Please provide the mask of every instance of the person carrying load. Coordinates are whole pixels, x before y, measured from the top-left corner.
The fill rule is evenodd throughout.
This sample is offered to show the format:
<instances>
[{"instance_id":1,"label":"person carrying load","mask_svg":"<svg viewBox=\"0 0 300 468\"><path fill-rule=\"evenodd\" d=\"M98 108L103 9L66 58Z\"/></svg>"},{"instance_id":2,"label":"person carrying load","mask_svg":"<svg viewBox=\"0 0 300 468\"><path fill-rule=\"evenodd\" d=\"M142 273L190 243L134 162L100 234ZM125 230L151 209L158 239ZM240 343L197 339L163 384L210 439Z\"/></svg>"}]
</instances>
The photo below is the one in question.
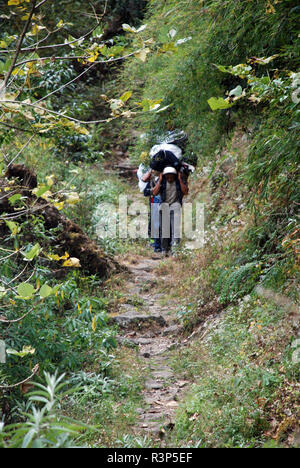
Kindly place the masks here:
<instances>
[{"instance_id":1,"label":"person carrying load","mask_svg":"<svg viewBox=\"0 0 300 468\"><path fill-rule=\"evenodd\" d=\"M151 170L142 177L142 181L147 184L144 190L144 196L149 198L150 210L149 225L148 232L150 239L154 239L154 243L150 245L154 248L154 252L158 253L162 252L161 246L160 229L160 208L161 198L159 194L155 196L153 193L153 190L158 180L157 174L156 176L154 171Z\"/></svg>"},{"instance_id":2,"label":"person carrying load","mask_svg":"<svg viewBox=\"0 0 300 468\"><path fill-rule=\"evenodd\" d=\"M159 194L161 198L160 213L160 225L161 245L162 251L166 256L169 255L171 249L179 245L181 238L181 216L183 197L189 193L189 189L187 180L182 172L178 172L173 166L167 166L160 175L159 179L153 190L153 196L158 196Z\"/></svg>"},{"instance_id":3,"label":"person carrying load","mask_svg":"<svg viewBox=\"0 0 300 468\"><path fill-rule=\"evenodd\" d=\"M188 160L184 155L187 137L184 132L178 132L174 131L169 133L155 145L150 149L150 167L146 168L143 163L140 166L137 173L140 191L150 198L151 213L149 223L149 232L152 231L151 237L155 239L155 250L158 251L162 248L165 253L168 253L171 247L179 243L181 236L181 228L179 234L177 228L181 227L181 213L182 199L188 192L188 176L195 171L195 167L189 164ZM163 203L160 207L160 214L158 219L157 211L159 203ZM196 165L196 159L189 157L190 162ZM162 221L164 228L162 233ZM160 237L160 245L158 240Z\"/></svg>"}]
</instances>

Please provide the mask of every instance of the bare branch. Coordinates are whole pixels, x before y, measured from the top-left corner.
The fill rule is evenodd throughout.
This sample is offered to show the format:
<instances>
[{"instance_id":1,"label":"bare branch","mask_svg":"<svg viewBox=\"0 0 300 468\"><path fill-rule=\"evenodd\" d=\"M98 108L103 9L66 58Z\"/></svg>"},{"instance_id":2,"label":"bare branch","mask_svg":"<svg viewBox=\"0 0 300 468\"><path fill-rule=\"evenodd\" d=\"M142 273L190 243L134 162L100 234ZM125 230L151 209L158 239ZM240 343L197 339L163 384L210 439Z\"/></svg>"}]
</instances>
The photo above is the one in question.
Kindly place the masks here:
<instances>
[{"instance_id":1,"label":"bare branch","mask_svg":"<svg viewBox=\"0 0 300 468\"><path fill-rule=\"evenodd\" d=\"M8 320L4 318L0 318L0 322L3 323L11 324L13 323L17 323L21 321L29 315L34 309L31 309L31 310L22 316L17 319L13 320Z\"/></svg>"},{"instance_id":2,"label":"bare branch","mask_svg":"<svg viewBox=\"0 0 300 468\"><path fill-rule=\"evenodd\" d=\"M11 129L17 130L23 132L31 133L31 131L29 130L23 129L19 127L14 126L0 121L0 125L2 125Z\"/></svg>"},{"instance_id":3,"label":"bare branch","mask_svg":"<svg viewBox=\"0 0 300 468\"><path fill-rule=\"evenodd\" d=\"M92 57L90 56L55 56L49 57L43 57L25 60L16 64L16 68L27 63L35 63L41 61L45 62L46 61L65 60L80 60L87 61ZM99 64L106 64L118 61L121 61L133 56L142 49L140 49L136 51L121 57L114 58L110 58L107 60L96 61L92 63Z\"/></svg>"},{"instance_id":4,"label":"bare branch","mask_svg":"<svg viewBox=\"0 0 300 468\"><path fill-rule=\"evenodd\" d=\"M31 136L19 151L15 157L9 162L8 166L9 168L20 155L24 150L30 143L33 139L35 136L35 134Z\"/></svg>"},{"instance_id":5,"label":"bare branch","mask_svg":"<svg viewBox=\"0 0 300 468\"><path fill-rule=\"evenodd\" d=\"M59 88L53 91L44 97L37 101L35 102L37 103L41 102L49 98L50 96L55 94L65 88L72 84L74 82L81 78L84 75L90 71L96 64L94 62L89 68L85 70L80 74L76 77L67 83L63 85Z\"/></svg>"},{"instance_id":6,"label":"bare branch","mask_svg":"<svg viewBox=\"0 0 300 468\"><path fill-rule=\"evenodd\" d=\"M98 23L95 27L83 36L78 39L74 39L73 41L57 44L47 45L43 46L39 46L39 44L45 40L52 34L59 30L60 29L51 32L44 38L35 45L25 48L21 49L20 52L35 52L40 50L53 49L69 46L85 39L94 32L94 30L98 27ZM6 50L8 51L3 51L3 53L9 54L7 53L15 52L15 50Z\"/></svg>"},{"instance_id":7,"label":"bare branch","mask_svg":"<svg viewBox=\"0 0 300 468\"><path fill-rule=\"evenodd\" d=\"M54 115L58 116L58 117L67 119L76 123L85 125L92 124L104 123L108 121L105 119L94 121L83 121L73 118L61 113L48 109L42 107L35 104L31 104L24 102L18 102L10 100L2 100L1 102L2 104L9 103L17 104L21 106L23 105L29 107L38 109L44 111L42 112L47 112ZM115 119L118 117L115 117L111 119Z\"/></svg>"},{"instance_id":8,"label":"bare branch","mask_svg":"<svg viewBox=\"0 0 300 468\"><path fill-rule=\"evenodd\" d=\"M42 0L36 7L36 9L40 8L43 4L47 2L49 0Z\"/></svg>"},{"instance_id":9,"label":"bare branch","mask_svg":"<svg viewBox=\"0 0 300 468\"><path fill-rule=\"evenodd\" d=\"M27 31L31 22L32 18L33 15L36 8L36 1L38 0L33 0L31 11L30 10L29 16L26 22L20 37L18 41L15 54L8 72L4 80L4 83L2 88L5 89L9 80L10 77L15 67L18 57L20 53L21 47ZM40 4L44 3L45 0Z\"/></svg>"},{"instance_id":10,"label":"bare branch","mask_svg":"<svg viewBox=\"0 0 300 468\"><path fill-rule=\"evenodd\" d=\"M39 369L39 365L38 364L33 368L32 373L29 377L22 381L16 384L9 386L0 386L0 389L10 389L15 388L29 381L34 375L38 373ZM43 0L45 1L47 0Z\"/></svg>"}]
</instances>

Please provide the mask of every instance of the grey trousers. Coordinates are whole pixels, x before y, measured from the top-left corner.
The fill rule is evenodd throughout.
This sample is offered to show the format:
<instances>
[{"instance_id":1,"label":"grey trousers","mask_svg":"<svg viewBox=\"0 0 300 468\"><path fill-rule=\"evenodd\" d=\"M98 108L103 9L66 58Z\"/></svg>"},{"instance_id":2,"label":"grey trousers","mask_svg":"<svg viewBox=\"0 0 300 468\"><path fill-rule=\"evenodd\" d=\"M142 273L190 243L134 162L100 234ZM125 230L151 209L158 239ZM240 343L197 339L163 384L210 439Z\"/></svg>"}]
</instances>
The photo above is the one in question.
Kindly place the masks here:
<instances>
[{"instance_id":1,"label":"grey trousers","mask_svg":"<svg viewBox=\"0 0 300 468\"><path fill-rule=\"evenodd\" d=\"M170 205L164 202L160 206L160 215L161 237L161 246L163 251L167 252L173 247L180 244L182 233L181 221L182 209L181 204L177 202Z\"/></svg>"}]
</instances>

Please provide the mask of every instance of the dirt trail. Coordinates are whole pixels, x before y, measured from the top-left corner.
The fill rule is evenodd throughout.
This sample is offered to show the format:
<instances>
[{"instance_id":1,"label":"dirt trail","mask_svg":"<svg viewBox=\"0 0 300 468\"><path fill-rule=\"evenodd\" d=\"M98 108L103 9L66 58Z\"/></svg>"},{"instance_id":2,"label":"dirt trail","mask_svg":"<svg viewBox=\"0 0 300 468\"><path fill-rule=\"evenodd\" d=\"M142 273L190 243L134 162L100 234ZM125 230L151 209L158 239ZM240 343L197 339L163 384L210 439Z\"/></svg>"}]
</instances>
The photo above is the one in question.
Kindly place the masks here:
<instances>
[{"instance_id":1,"label":"dirt trail","mask_svg":"<svg viewBox=\"0 0 300 468\"><path fill-rule=\"evenodd\" d=\"M157 294L155 288L158 278L156 271L160 263L160 258L148 258L140 257L134 264L124 263L132 275L126 286L129 304L122 304L120 312L110 319L124 329L119 339L123 343L127 342L137 345L140 357L145 360L145 365L149 370L149 376L146 381L144 392L144 400L147 405L146 409L140 410L140 417L135 429L138 435L146 435L150 437L163 439L166 432L174 427L175 413L183 391L188 382L182 380L178 380L171 369L168 351L174 347L178 341L179 326L175 324L174 315L174 303L167 306L161 306L162 294ZM131 305L138 296L143 305Z\"/></svg>"}]
</instances>

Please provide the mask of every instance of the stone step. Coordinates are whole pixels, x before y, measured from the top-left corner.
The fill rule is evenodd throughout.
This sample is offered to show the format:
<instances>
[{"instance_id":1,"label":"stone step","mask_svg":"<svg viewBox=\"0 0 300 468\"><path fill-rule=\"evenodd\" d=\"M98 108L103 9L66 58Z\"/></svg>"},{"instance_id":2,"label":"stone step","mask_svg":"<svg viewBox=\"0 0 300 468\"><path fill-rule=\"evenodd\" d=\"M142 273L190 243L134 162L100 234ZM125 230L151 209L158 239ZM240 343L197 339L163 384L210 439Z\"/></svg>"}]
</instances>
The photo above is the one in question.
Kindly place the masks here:
<instances>
[{"instance_id":1,"label":"stone step","mask_svg":"<svg viewBox=\"0 0 300 468\"><path fill-rule=\"evenodd\" d=\"M163 317L159 315L135 315L125 314L109 317L108 324L116 324L122 328L134 328L147 325L156 324L162 327L167 326L167 323Z\"/></svg>"}]
</instances>

